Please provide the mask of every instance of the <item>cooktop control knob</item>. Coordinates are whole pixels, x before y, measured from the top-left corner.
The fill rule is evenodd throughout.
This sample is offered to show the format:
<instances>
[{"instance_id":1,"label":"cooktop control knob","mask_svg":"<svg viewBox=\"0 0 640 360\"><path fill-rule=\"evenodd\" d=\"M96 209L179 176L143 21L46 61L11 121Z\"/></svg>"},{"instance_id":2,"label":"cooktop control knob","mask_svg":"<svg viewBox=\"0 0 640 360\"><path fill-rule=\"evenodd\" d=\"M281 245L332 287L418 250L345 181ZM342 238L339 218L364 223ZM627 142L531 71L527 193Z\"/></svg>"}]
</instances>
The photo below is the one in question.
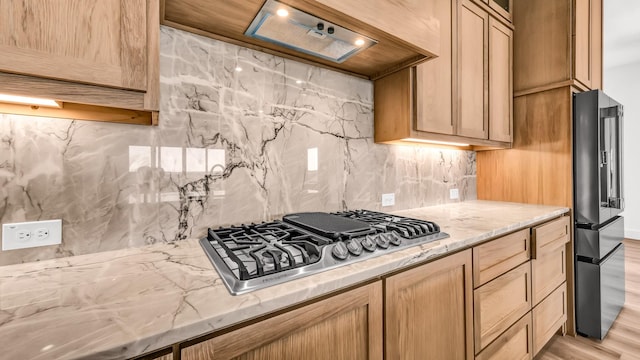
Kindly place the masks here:
<instances>
[{"instance_id":1,"label":"cooktop control knob","mask_svg":"<svg viewBox=\"0 0 640 360\"><path fill-rule=\"evenodd\" d=\"M345 242L339 241L341 242L338 242L334 245L332 250L332 254L335 258L341 260L345 260L348 256L348 252L349 254L347 247L344 243Z\"/></svg>"},{"instance_id":2,"label":"cooktop control knob","mask_svg":"<svg viewBox=\"0 0 640 360\"><path fill-rule=\"evenodd\" d=\"M380 235L376 235L376 242L377 246L383 249L387 249L389 246L390 242L386 235L384 234L378 234Z\"/></svg>"},{"instance_id":3,"label":"cooktop control knob","mask_svg":"<svg viewBox=\"0 0 640 360\"><path fill-rule=\"evenodd\" d=\"M367 235L361 242L363 248L366 250L370 252L373 252L376 248L376 242L374 236L370 235Z\"/></svg>"},{"instance_id":4,"label":"cooktop control knob","mask_svg":"<svg viewBox=\"0 0 640 360\"><path fill-rule=\"evenodd\" d=\"M402 241L400 237L394 232L390 232L392 233L388 233L387 236L388 239L391 244L397 246L401 245Z\"/></svg>"},{"instance_id":5,"label":"cooktop control knob","mask_svg":"<svg viewBox=\"0 0 640 360\"><path fill-rule=\"evenodd\" d=\"M349 252L350 253L355 256L359 256L363 252L363 248L361 244L355 239L351 239L346 242L346 246Z\"/></svg>"}]
</instances>

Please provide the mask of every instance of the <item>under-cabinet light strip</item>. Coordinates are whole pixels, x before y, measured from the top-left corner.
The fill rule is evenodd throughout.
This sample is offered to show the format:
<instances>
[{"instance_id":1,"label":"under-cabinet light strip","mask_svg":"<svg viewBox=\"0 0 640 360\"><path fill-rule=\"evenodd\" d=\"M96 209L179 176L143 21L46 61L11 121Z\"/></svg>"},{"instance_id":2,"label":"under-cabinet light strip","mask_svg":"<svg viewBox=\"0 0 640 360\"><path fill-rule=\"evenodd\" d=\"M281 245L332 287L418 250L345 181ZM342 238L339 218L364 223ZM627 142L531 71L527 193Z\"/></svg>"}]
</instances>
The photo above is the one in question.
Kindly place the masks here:
<instances>
[{"instance_id":1,"label":"under-cabinet light strip","mask_svg":"<svg viewBox=\"0 0 640 360\"><path fill-rule=\"evenodd\" d=\"M50 99L38 98L32 97L20 96L5 94L0 94L0 102L4 102L18 104L28 105L49 107L58 108L63 108L60 102Z\"/></svg>"},{"instance_id":2,"label":"under-cabinet light strip","mask_svg":"<svg viewBox=\"0 0 640 360\"><path fill-rule=\"evenodd\" d=\"M431 140L427 140L412 138L405 138L404 141L419 142L429 144L443 145L458 146L463 146L465 147L470 145L468 144L452 142L437 141Z\"/></svg>"}]
</instances>

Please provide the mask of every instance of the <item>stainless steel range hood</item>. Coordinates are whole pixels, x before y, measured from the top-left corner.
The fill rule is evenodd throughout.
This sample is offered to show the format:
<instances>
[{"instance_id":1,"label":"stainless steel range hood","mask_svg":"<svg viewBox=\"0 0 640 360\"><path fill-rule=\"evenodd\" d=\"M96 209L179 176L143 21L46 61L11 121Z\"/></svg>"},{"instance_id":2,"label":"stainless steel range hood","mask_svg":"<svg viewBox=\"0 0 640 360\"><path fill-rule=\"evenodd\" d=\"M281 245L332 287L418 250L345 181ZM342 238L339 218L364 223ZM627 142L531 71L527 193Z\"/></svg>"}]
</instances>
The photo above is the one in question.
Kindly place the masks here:
<instances>
[{"instance_id":1,"label":"stainless steel range hood","mask_svg":"<svg viewBox=\"0 0 640 360\"><path fill-rule=\"evenodd\" d=\"M301 52L338 63L341 63L358 53L377 44L376 40L367 37L274 0L267 0L246 31L244 35L269 42Z\"/></svg>"}]
</instances>

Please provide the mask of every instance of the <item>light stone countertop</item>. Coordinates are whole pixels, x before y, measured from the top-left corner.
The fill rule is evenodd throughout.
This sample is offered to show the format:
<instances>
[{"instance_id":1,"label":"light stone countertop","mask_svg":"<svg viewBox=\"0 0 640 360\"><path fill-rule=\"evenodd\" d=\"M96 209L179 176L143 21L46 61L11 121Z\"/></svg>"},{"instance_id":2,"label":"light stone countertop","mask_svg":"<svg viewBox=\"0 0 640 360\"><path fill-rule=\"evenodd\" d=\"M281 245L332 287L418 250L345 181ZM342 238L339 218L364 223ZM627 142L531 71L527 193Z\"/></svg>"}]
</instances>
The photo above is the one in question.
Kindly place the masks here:
<instances>
[{"instance_id":1,"label":"light stone countertop","mask_svg":"<svg viewBox=\"0 0 640 360\"><path fill-rule=\"evenodd\" d=\"M24 264L0 267L0 340L2 357L9 359L68 359L72 358L117 359L138 355L269 313L379 276L406 266L474 245L488 239L556 217L568 211L566 207L544 206L482 201L460 203L393 212L399 215L435 221L451 238L430 243L238 296L231 296L196 239L169 244L162 244Z\"/></svg>"}]
</instances>

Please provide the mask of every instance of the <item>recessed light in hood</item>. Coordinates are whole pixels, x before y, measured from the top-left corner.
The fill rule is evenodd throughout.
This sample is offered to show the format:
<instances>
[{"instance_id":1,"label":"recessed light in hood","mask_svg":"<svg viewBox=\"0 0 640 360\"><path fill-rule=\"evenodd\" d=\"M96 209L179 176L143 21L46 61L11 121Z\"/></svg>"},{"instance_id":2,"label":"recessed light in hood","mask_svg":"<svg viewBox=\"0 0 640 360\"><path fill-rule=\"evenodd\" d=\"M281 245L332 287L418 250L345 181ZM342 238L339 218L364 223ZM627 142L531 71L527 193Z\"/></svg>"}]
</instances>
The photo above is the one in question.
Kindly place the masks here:
<instances>
[{"instance_id":1,"label":"recessed light in hood","mask_svg":"<svg viewBox=\"0 0 640 360\"><path fill-rule=\"evenodd\" d=\"M352 56L376 44L375 40L291 7L274 0L267 0L254 19L245 33L247 36L272 43L338 63L342 63Z\"/></svg>"}]
</instances>

